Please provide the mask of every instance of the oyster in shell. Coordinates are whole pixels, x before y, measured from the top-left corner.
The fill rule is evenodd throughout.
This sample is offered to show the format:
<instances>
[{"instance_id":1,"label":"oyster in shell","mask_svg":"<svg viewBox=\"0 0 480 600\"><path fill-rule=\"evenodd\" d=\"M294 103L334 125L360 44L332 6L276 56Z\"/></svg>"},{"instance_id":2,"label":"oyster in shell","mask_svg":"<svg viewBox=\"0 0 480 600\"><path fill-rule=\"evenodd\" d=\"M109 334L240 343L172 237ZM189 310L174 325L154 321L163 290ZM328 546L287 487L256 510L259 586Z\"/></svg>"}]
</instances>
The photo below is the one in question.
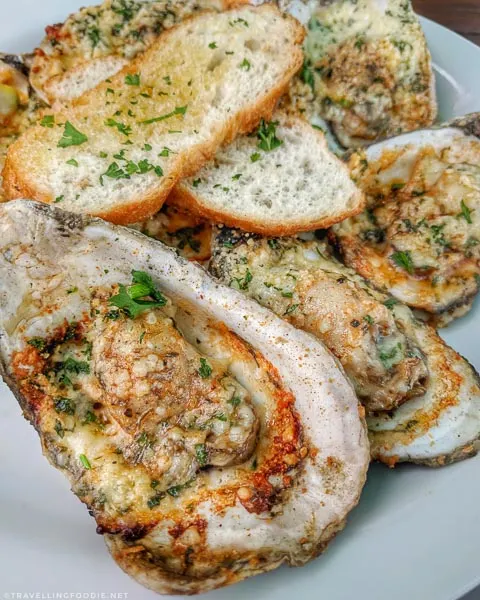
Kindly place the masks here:
<instances>
[{"instance_id":1,"label":"oyster in shell","mask_svg":"<svg viewBox=\"0 0 480 600\"><path fill-rule=\"evenodd\" d=\"M379 139L431 125L435 120L437 112L434 75L430 55L421 26L409 0L343 0L302 2L295 0L278 3L307 25L308 33L305 44L306 59L301 76L291 90L293 102L328 121L341 144L349 148L369 144Z\"/></svg>"},{"instance_id":2,"label":"oyster in shell","mask_svg":"<svg viewBox=\"0 0 480 600\"><path fill-rule=\"evenodd\" d=\"M479 287L480 275L480 114L472 114L441 127L409 133L372 146L364 151L355 151L349 159L352 175L367 197L367 211L347 220L332 229L345 262L379 289L388 292L401 301L422 312L422 316L440 327L469 311Z\"/></svg>"},{"instance_id":3,"label":"oyster in shell","mask_svg":"<svg viewBox=\"0 0 480 600\"><path fill-rule=\"evenodd\" d=\"M378 292L352 270L337 262L325 241L284 238L268 239L224 229L217 230L210 269L223 282L242 291L296 326L316 336L339 358L367 411L372 457L392 465L400 461L439 465L466 457L475 452L480 434L480 393L477 374L467 361L446 345L431 327L418 321L409 309L390 296Z\"/></svg>"},{"instance_id":4,"label":"oyster in shell","mask_svg":"<svg viewBox=\"0 0 480 600\"><path fill-rule=\"evenodd\" d=\"M369 456L365 424L354 391L333 356L312 336L296 329L239 292L216 283L201 267L185 260L164 245L137 232L28 201L15 201L0 206L0 361L2 375L37 430L47 458L68 476L73 490L88 507L118 564L144 585L160 593L196 593L227 585L286 563L299 566L318 555L343 524L363 488Z\"/></svg>"}]
</instances>

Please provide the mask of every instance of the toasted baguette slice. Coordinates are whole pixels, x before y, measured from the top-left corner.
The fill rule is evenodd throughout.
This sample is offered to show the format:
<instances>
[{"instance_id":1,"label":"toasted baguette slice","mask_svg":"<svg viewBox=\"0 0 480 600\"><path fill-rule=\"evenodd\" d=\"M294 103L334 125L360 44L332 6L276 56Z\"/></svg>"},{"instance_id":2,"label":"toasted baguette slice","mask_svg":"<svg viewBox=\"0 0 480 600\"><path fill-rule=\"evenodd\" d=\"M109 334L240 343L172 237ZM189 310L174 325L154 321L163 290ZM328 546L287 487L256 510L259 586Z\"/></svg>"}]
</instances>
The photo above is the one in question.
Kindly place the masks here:
<instances>
[{"instance_id":1,"label":"toasted baguette slice","mask_svg":"<svg viewBox=\"0 0 480 600\"><path fill-rule=\"evenodd\" d=\"M213 161L208 163L192 177L182 181L174 188L168 202L190 210L213 221L261 234L280 236L327 227L363 210L365 197L352 181L346 166L329 151L323 133L315 129L300 116L289 116L280 110L275 113L272 124L264 123L259 129L260 134L239 137L230 145L220 150ZM277 141L269 145L280 145L269 151L262 150L261 134L270 126L270 133Z\"/></svg>"},{"instance_id":2,"label":"toasted baguette slice","mask_svg":"<svg viewBox=\"0 0 480 600\"><path fill-rule=\"evenodd\" d=\"M68 110L54 114L47 126L38 125L28 130L9 150L3 174L6 198L28 197L46 202L57 202L66 210L98 216L117 223L134 223L149 217L159 209L177 181L196 172L213 156L221 144L230 142L239 134L251 131L263 117L270 118L275 105L304 60L301 45L305 31L296 20L283 14L273 5L256 7L247 6L221 13L202 13L163 33L147 52L133 61L115 76L77 99Z\"/></svg>"},{"instance_id":3,"label":"toasted baguette slice","mask_svg":"<svg viewBox=\"0 0 480 600\"><path fill-rule=\"evenodd\" d=\"M46 27L46 35L35 52L30 77L30 82L41 99L53 105L55 101L67 101L103 81L99 78L93 83L95 74L103 74L105 79L117 72L127 62L146 50L157 38L162 31L170 28L188 16L205 9L221 11L231 8L233 4L249 3L245 0L234 1L230 0L129 0L127 4L118 0L104 0L101 4L82 8L69 16L64 22Z\"/></svg>"}]
</instances>

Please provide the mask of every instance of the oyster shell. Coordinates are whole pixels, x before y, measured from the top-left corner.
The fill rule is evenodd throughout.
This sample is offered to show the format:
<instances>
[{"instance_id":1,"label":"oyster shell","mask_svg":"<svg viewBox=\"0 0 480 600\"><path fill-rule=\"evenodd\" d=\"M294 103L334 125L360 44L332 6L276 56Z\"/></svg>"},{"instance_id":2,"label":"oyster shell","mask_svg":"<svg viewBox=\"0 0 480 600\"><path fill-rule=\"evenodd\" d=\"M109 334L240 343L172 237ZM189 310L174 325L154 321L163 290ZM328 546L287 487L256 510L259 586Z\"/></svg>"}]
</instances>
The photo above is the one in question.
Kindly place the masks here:
<instances>
[{"instance_id":1,"label":"oyster shell","mask_svg":"<svg viewBox=\"0 0 480 600\"><path fill-rule=\"evenodd\" d=\"M392 465L402 460L436 466L464 458L476 452L480 435L480 394L478 375L468 362L445 344L431 327L418 321L409 309L391 297L368 286L367 282L333 257L325 241L290 238L268 239L224 229L217 230L210 269L223 282L242 291L296 326L316 336L334 353L343 365L367 411L372 457Z\"/></svg>"},{"instance_id":2,"label":"oyster shell","mask_svg":"<svg viewBox=\"0 0 480 600\"><path fill-rule=\"evenodd\" d=\"M229 584L287 563L298 566L318 555L343 524L350 509L356 504L364 482L369 456L365 425L353 390L333 356L312 336L294 328L237 291L216 283L201 267L183 259L162 244L137 232L28 201L15 201L0 206L0 361L2 375L38 432L47 458L69 477L73 490L89 508L117 563L140 582L160 593L197 593Z\"/></svg>"},{"instance_id":3,"label":"oyster shell","mask_svg":"<svg viewBox=\"0 0 480 600\"><path fill-rule=\"evenodd\" d=\"M480 266L480 114L472 114L440 127L406 134L353 153L349 162L352 174L367 198L367 210L358 216L348 219L332 229L345 262L379 289L387 292L413 308L422 311L422 315L433 323L442 326L469 311L479 288Z\"/></svg>"}]
</instances>

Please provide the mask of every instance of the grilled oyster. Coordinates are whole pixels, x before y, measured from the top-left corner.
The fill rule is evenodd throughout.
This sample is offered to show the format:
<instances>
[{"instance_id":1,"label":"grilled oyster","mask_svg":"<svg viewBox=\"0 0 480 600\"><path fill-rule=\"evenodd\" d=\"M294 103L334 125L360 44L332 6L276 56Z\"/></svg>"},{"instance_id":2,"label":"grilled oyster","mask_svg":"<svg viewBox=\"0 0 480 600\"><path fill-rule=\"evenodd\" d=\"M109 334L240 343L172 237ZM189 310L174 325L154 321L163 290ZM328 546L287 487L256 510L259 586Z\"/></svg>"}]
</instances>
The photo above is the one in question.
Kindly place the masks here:
<instances>
[{"instance_id":1,"label":"grilled oyster","mask_svg":"<svg viewBox=\"0 0 480 600\"><path fill-rule=\"evenodd\" d=\"M200 593L288 563L297 566L318 555L344 523L346 515L357 502L368 464L368 447L364 425L354 392L334 359L316 339L294 328L241 294L214 282L200 266L185 261L160 243L138 233L27 201L16 201L0 206L0 353L2 373L41 438L46 457L69 476L74 492L86 503L118 564L138 581L160 593Z\"/></svg>"},{"instance_id":2,"label":"grilled oyster","mask_svg":"<svg viewBox=\"0 0 480 600\"><path fill-rule=\"evenodd\" d=\"M372 284L422 312L426 318L440 327L469 311L479 287L480 271L480 115L472 114L443 127L411 133L372 146L366 150L354 152L350 159L351 174L367 195L367 211L340 224L333 231L345 261Z\"/></svg>"},{"instance_id":3,"label":"grilled oyster","mask_svg":"<svg viewBox=\"0 0 480 600\"><path fill-rule=\"evenodd\" d=\"M431 125L435 120L437 112L434 75L431 64L431 59L421 27L409 0L338 0L324 2L318 1L303 3L297 1L279 2L307 23L308 34L305 44L306 61L300 78L292 89L293 102L329 121L342 146L351 147L364 145L385 137Z\"/></svg>"},{"instance_id":4,"label":"grilled oyster","mask_svg":"<svg viewBox=\"0 0 480 600\"><path fill-rule=\"evenodd\" d=\"M410 461L436 465L468 456L475 451L475 443L480 434L480 392L477 375L469 364L443 342L432 328L417 321L409 309L392 298L369 287L364 279L335 259L325 241L290 238L267 239L223 228L217 231L214 244L211 271L225 283L244 292L285 319L319 338L340 360L370 415L368 421L373 458L392 464L398 461Z\"/></svg>"}]
</instances>

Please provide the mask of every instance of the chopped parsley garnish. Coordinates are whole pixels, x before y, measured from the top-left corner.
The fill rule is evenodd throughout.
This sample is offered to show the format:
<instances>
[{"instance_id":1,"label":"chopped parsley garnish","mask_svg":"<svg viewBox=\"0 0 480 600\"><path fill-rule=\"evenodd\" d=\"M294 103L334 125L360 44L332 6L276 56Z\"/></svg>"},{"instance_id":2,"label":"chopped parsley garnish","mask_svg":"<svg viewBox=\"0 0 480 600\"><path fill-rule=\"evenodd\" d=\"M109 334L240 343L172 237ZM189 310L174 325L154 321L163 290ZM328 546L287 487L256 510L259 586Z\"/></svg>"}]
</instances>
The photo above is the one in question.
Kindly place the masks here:
<instances>
[{"instance_id":1,"label":"chopped parsley garnish","mask_svg":"<svg viewBox=\"0 0 480 600\"><path fill-rule=\"evenodd\" d=\"M70 294L74 293L78 291L78 287L72 287L67 290L67 294Z\"/></svg>"},{"instance_id":2,"label":"chopped parsley garnish","mask_svg":"<svg viewBox=\"0 0 480 600\"><path fill-rule=\"evenodd\" d=\"M146 151L150 151L152 150L152 146L149 144L145 143L143 148L145 152Z\"/></svg>"},{"instance_id":3,"label":"chopped parsley garnish","mask_svg":"<svg viewBox=\"0 0 480 600\"><path fill-rule=\"evenodd\" d=\"M65 124L63 134L57 145L62 148L73 146L80 145L84 143L88 140L87 136L79 131L68 121Z\"/></svg>"},{"instance_id":4,"label":"chopped parsley garnish","mask_svg":"<svg viewBox=\"0 0 480 600\"><path fill-rule=\"evenodd\" d=\"M391 189L392 191L396 191L401 190L404 186L405 188L405 183L402 183L399 182L391 184Z\"/></svg>"},{"instance_id":5,"label":"chopped parsley garnish","mask_svg":"<svg viewBox=\"0 0 480 600\"><path fill-rule=\"evenodd\" d=\"M230 26L233 26L238 23L238 24L242 24L246 27L249 27L249 25L247 21L245 19L241 18L237 18L232 21L229 22Z\"/></svg>"},{"instance_id":6,"label":"chopped parsley garnish","mask_svg":"<svg viewBox=\"0 0 480 600\"><path fill-rule=\"evenodd\" d=\"M98 419L96 415L93 411L88 410L85 414L84 420L83 420L82 424L86 425L84 424L98 423Z\"/></svg>"},{"instance_id":7,"label":"chopped parsley garnish","mask_svg":"<svg viewBox=\"0 0 480 600\"><path fill-rule=\"evenodd\" d=\"M242 174L240 173L238 174L234 174L236 175L232 176L232 180L237 181L241 178Z\"/></svg>"},{"instance_id":8,"label":"chopped parsley garnish","mask_svg":"<svg viewBox=\"0 0 480 600\"><path fill-rule=\"evenodd\" d=\"M279 249L280 245L277 239L269 239L268 242L267 241L269 247L273 250Z\"/></svg>"},{"instance_id":9,"label":"chopped parsley garnish","mask_svg":"<svg viewBox=\"0 0 480 600\"><path fill-rule=\"evenodd\" d=\"M217 42L212 42L208 44L208 47L211 49L216 49L218 47L216 43Z\"/></svg>"},{"instance_id":10,"label":"chopped parsley garnish","mask_svg":"<svg viewBox=\"0 0 480 600\"><path fill-rule=\"evenodd\" d=\"M248 267L245 274L246 275L242 278L235 278L233 279L237 282L239 290L247 290L249 286L249 285L253 278L252 274L249 270Z\"/></svg>"},{"instance_id":11,"label":"chopped parsley garnish","mask_svg":"<svg viewBox=\"0 0 480 600\"><path fill-rule=\"evenodd\" d=\"M120 311L116 310L111 310L106 313L105 318L111 320L118 320L120 317Z\"/></svg>"},{"instance_id":12,"label":"chopped parsley garnish","mask_svg":"<svg viewBox=\"0 0 480 600\"><path fill-rule=\"evenodd\" d=\"M390 311L393 307L393 306L397 305L399 302L397 299L393 298L389 298L383 303L385 307L387 307Z\"/></svg>"},{"instance_id":13,"label":"chopped parsley garnish","mask_svg":"<svg viewBox=\"0 0 480 600\"><path fill-rule=\"evenodd\" d=\"M237 407L241 402L241 398L238 396L233 396L232 398L228 400L228 403L232 405L233 407Z\"/></svg>"},{"instance_id":14,"label":"chopped parsley garnish","mask_svg":"<svg viewBox=\"0 0 480 600\"><path fill-rule=\"evenodd\" d=\"M276 128L279 122L266 122L263 118L257 132L257 136L260 141L258 145L259 148L265 151L271 151L277 148L283 144L283 141L282 141L276 137Z\"/></svg>"},{"instance_id":15,"label":"chopped parsley garnish","mask_svg":"<svg viewBox=\"0 0 480 600\"><path fill-rule=\"evenodd\" d=\"M251 64L245 57L242 62L239 66L240 68L245 70L248 71L251 69Z\"/></svg>"},{"instance_id":16,"label":"chopped parsley garnish","mask_svg":"<svg viewBox=\"0 0 480 600\"><path fill-rule=\"evenodd\" d=\"M79 459L83 466L86 470L90 470L91 468L91 464L85 454L80 454L79 457Z\"/></svg>"},{"instance_id":17,"label":"chopped parsley garnish","mask_svg":"<svg viewBox=\"0 0 480 600\"><path fill-rule=\"evenodd\" d=\"M142 121L140 121L140 124L150 124L162 121L177 115L185 115L186 111L187 111L188 105L184 105L186 106L177 107L172 111L170 113Z\"/></svg>"},{"instance_id":18,"label":"chopped parsley garnish","mask_svg":"<svg viewBox=\"0 0 480 600\"><path fill-rule=\"evenodd\" d=\"M163 157L168 157L172 151L172 150L167 147L164 147L160 153L159 152L158 156Z\"/></svg>"},{"instance_id":19,"label":"chopped parsley garnish","mask_svg":"<svg viewBox=\"0 0 480 600\"><path fill-rule=\"evenodd\" d=\"M471 215L473 211L468 207L463 199L462 198L461 205L461 212L456 216L459 218L464 218L465 220L468 224L472 224L472 219Z\"/></svg>"},{"instance_id":20,"label":"chopped parsley garnish","mask_svg":"<svg viewBox=\"0 0 480 600\"><path fill-rule=\"evenodd\" d=\"M126 165L121 168L117 162L111 163L107 169L107 171L100 176L101 185L103 185L103 177L109 177L115 179L130 179L131 175L138 174L144 174L152 171L159 177L163 176L163 170L160 166L151 164L147 159L143 159L136 163L130 160L127 160L124 156L124 150L113 157L126 161Z\"/></svg>"},{"instance_id":21,"label":"chopped parsley garnish","mask_svg":"<svg viewBox=\"0 0 480 600\"><path fill-rule=\"evenodd\" d=\"M171 85L172 81L171 82L171 77L168 75L162 78L165 82L167 85Z\"/></svg>"},{"instance_id":22,"label":"chopped parsley garnish","mask_svg":"<svg viewBox=\"0 0 480 600\"><path fill-rule=\"evenodd\" d=\"M383 351L379 352L379 356L380 360L384 366L387 369L391 367L396 356L398 351L397 347L394 347L387 351Z\"/></svg>"},{"instance_id":23,"label":"chopped parsley garnish","mask_svg":"<svg viewBox=\"0 0 480 600\"><path fill-rule=\"evenodd\" d=\"M163 491L151 497L147 502L147 506L151 509L152 509L159 505L161 501L165 496L166 495Z\"/></svg>"},{"instance_id":24,"label":"chopped parsley garnish","mask_svg":"<svg viewBox=\"0 0 480 600\"><path fill-rule=\"evenodd\" d=\"M284 314L286 315L290 315L292 313L297 309L299 305L297 304L291 304L287 309Z\"/></svg>"},{"instance_id":25,"label":"chopped parsley garnish","mask_svg":"<svg viewBox=\"0 0 480 600\"><path fill-rule=\"evenodd\" d=\"M195 445L195 451L197 460L200 467L202 467L206 465L208 460L208 454L205 443L200 443Z\"/></svg>"},{"instance_id":26,"label":"chopped parsley garnish","mask_svg":"<svg viewBox=\"0 0 480 600\"><path fill-rule=\"evenodd\" d=\"M106 176L115 179L119 179L124 178L129 179L130 177L115 161L108 166L107 171L100 176L100 182L103 186L103 177Z\"/></svg>"},{"instance_id":27,"label":"chopped parsley garnish","mask_svg":"<svg viewBox=\"0 0 480 600\"><path fill-rule=\"evenodd\" d=\"M119 284L119 293L109 299L109 304L116 306L133 319L146 310L153 308L165 306L167 301L161 292L156 289L150 276L146 272L132 270L132 277L133 282L129 287Z\"/></svg>"},{"instance_id":28,"label":"chopped parsley garnish","mask_svg":"<svg viewBox=\"0 0 480 600\"><path fill-rule=\"evenodd\" d=\"M75 411L75 403L69 398L64 397L60 397L55 400L54 406L56 413L64 413L70 415L74 415Z\"/></svg>"},{"instance_id":29,"label":"chopped parsley garnish","mask_svg":"<svg viewBox=\"0 0 480 600\"><path fill-rule=\"evenodd\" d=\"M87 31L87 34L92 44L92 47L95 48L98 44L100 40L100 30L96 27L89 27Z\"/></svg>"},{"instance_id":30,"label":"chopped parsley garnish","mask_svg":"<svg viewBox=\"0 0 480 600\"><path fill-rule=\"evenodd\" d=\"M55 431L60 438L63 439L65 434L65 431L62 425L62 423L58 420L56 420L54 428Z\"/></svg>"},{"instance_id":31,"label":"chopped parsley garnish","mask_svg":"<svg viewBox=\"0 0 480 600\"><path fill-rule=\"evenodd\" d=\"M125 78L125 83L128 85L135 86L139 86L140 84L140 76L137 72L136 74L127 74Z\"/></svg>"},{"instance_id":32,"label":"chopped parsley garnish","mask_svg":"<svg viewBox=\"0 0 480 600\"><path fill-rule=\"evenodd\" d=\"M90 367L87 361L79 361L69 356L64 362L58 363L64 371L73 374L77 375L84 374L90 374Z\"/></svg>"},{"instance_id":33,"label":"chopped parsley garnish","mask_svg":"<svg viewBox=\"0 0 480 600\"><path fill-rule=\"evenodd\" d=\"M300 73L300 77L303 82L308 85L314 92L315 83L313 70L307 60L305 60L302 69Z\"/></svg>"},{"instance_id":34,"label":"chopped parsley garnish","mask_svg":"<svg viewBox=\"0 0 480 600\"><path fill-rule=\"evenodd\" d=\"M448 247L449 246L449 242L445 239L443 231L445 227L445 223L441 225L433 225L429 228L431 229L434 242L442 246Z\"/></svg>"},{"instance_id":35,"label":"chopped parsley garnish","mask_svg":"<svg viewBox=\"0 0 480 600\"><path fill-rule=\"evenodd\" d=\"M142 432L135 440L140 446L146 447L150 447L153 445L153 441L149 438L146 432Z\"/></svg>"},{"instance_id":36,"label":"chopped parsley garnish","mask_svg":"<svg viewBox=\"0 0 480 600\"><path fill-rule=\"evenodd\" d=\"M54 201L54 203L58 203L64 200L64 195L62 195L57 197L56 197Z\"/></svg>"},{"instance_id":37,"label":"chopped parsley garnish","mask_svg":"<svg viewBox=\"0 0 480 600\"><path fill-rule=\"evenodd\" d=\"M54 115L46 115L41 119L40 124L41 126L49 128L53 128L55 121Z\"/></svg>"},{"instance_id":38,"label":"chopped parsley garnish","mask_svg":"<svg viewBox=\"0 0 480 600\"><path fill-rule=\"evenodd\" d=\"M212 373L212 369L205 358L201 357L203 358L200 358L200 367L198 371L199 374L202 379L206 379L210 377Z\"/></svg>"},{"instance_id":39,"label":"chopped parsley garnish","mask_svg":"<svg viewBox=\"0 0 480 600\"><path fill-rule=\"evenodd\" d=\"M345 98L339 98L341 99L337 100L337 104L346 109L351 108L354 104L354 102Z\"/></svg>"},{"instance_id":40,"label":"chopped parsley garnish","mask_svg":"<svg viewBox=\"0 0 480 600\"><path fill-rule=\"evenodd\" d=\"M356 49L360 50L365 44L365 38L363 37L359 37L356 41L354 45Z\"/></svg>"},{"instance_id":41,"label":"chopped parsley garnish","mask_svg":"<svg viewBox=\"0 0 480 600\"><path fill-rule=\"evenodd\" d=\"M178 486L173 486L167 489L167 493L171 496L176 498L177 497L178 497L183 488L183 486L181 485L176 485Z\"/></svg>"},{"instance_id":42,"label":"chopped parsley garnish","mask_svg":"<svg viewBox=\"0 0 480 600\"><path fill-rule=\"evenodd\" d=\"M35 337L30 339L27 343L37 349L41 351L45 349L46 343L44 339L40 337Z\"/></svg>"},{"instance_id":43,"label":"chopped parsley garnish","mask_svg":"<svg viewBox=\"0 0 480 600\"><path fill-rule=\"evenodd\" d=\"M105 125L109 127L116 127L119 132L127 136L129 136L132 131L131 126L125 124L115 120L113 118L109 118L105 121Z\"/></svg>"},{"instance_id":44,"label":"chopped parsley garnish","mask_svg":"<svg viewBox=\"0 0 480 600\"><path fill-rule=\"evenodd\" d=\"M365 323L366 322L370 325L374 324L374 319L369 315L365 315L363 319L364 319Z\"/></svg>"},{"instance_id":45,"label":"chopped parsley garnish","mask_svg":"<svg viewBox=\"0 0 480 600\"><path fill-rule=\"evenodd\" d=\"M411 275L414 271L414 266L413 261L411 257L410 252L406 251L405 252L401 251L396 251L398 252L393 253L390 257L396 265L405 270Z\"/></svg>"},{"instance_id":46,"label":"chopped parsley garnish","mask_svg":"<svg viewBox=\"0 0 480 600\"><path fill-rule=\"evenodd\" d=\"M66 161L66 164L68 164L72 166L77 167L79 166L79 163L73 158Z\"/></svg>"},{"instance_id":47,"label":"chopped parsley garnish","mask_svg":"<svg viewBox=\"0 0 480 600\"><path fill-rule=\"evenodd\" d=\"M260 153L256 152L250 156L251 163L252 162L257 162L261 157Z\"/></svg>"}]
</instances>

